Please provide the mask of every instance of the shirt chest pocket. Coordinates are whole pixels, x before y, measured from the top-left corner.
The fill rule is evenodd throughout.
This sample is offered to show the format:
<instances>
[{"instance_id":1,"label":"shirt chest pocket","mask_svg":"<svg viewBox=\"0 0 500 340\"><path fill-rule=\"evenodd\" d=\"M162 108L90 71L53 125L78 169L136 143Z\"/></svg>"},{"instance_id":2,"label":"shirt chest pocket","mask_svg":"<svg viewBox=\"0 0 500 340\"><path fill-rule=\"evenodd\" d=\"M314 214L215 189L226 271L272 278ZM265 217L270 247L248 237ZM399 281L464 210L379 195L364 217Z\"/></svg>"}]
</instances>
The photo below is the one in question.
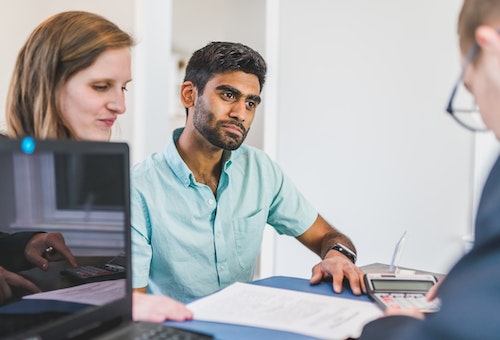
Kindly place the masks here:
<instances>
[{"instance_id":1,"label":"shirt chest pocket","mask_svg":"<svg viewBox=\"0 0 500 340\"><path fill-rule=\"evenodd\" d=\"M260 210L256 213L247 217L235 219L233 222L233 226L234 238L236 253L240 266L244 269L253 269L256 263L260 250L263 235L263 231L267 220L267 215L265 210Z\"/></svg>"}]
</instances>

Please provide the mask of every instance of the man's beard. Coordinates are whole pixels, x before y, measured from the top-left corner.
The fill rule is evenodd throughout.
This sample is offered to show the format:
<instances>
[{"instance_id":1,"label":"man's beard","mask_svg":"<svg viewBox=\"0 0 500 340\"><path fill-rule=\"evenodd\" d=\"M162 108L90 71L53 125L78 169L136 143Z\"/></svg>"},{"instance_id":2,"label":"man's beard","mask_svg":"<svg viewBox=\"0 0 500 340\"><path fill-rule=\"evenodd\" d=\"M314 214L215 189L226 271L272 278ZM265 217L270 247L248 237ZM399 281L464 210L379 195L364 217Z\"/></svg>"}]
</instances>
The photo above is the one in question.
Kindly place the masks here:
<instances>
[{"instance_id":1,"label":"man's beard","mask_svg":"<svg viewBox=\"0 0 500 340\"><path fill-rule=\"evenodd\" d=\"M249 130L244 127L242 123L235 119L232 120L216 121L215 116L210 110L206 108L203 100L198 99L194 112L193 121L195 127L204 138L214 146L227 150L234 150L238 149L245 139ZM222 126L233 125L238 127L242 132L242 136L225 131Z\"/></svg>"}]
</instances>

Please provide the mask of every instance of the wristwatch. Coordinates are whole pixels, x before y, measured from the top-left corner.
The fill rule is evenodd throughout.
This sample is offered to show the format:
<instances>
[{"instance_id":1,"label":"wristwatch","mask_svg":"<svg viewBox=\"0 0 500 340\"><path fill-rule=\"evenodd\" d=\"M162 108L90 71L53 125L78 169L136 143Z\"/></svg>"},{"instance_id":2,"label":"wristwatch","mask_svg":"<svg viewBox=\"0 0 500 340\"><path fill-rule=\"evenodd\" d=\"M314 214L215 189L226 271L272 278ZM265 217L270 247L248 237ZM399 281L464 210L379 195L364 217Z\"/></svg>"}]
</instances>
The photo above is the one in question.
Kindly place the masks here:
<instances>
[{"instance_id":1,"label":"wristwatch","mask_svg":"<svg viewBox=\"0 0 500 340\"><path fill-rule=\"evenodd\" d=\"M340 243L336 243L336 244L332 246L329 250L335 250L341 253L351 260L354 264L356 261L357 257L356 253L344 245Z\"/></svg>"}]
</instances>

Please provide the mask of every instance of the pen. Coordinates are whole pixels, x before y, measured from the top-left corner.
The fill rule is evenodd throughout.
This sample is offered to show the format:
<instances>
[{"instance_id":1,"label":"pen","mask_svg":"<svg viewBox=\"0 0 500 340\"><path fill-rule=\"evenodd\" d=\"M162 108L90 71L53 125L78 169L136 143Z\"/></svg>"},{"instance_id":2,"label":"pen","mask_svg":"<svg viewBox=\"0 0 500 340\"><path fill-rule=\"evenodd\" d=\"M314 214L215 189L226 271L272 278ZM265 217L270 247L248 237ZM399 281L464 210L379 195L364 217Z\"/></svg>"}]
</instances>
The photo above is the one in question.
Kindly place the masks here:
<instances>
[{"instance_id":1,"label":"pen","mask_svg":"<svg viewBox=\"0 0 500 340\"><path fill-rule=\"evenodd\" d=\"M389 272L395 272L397 267L398 267L400 258L402 253L406 234L406 230L396 244L391 262L390 266L389 267Z\"/></svg>"}]
</instances>

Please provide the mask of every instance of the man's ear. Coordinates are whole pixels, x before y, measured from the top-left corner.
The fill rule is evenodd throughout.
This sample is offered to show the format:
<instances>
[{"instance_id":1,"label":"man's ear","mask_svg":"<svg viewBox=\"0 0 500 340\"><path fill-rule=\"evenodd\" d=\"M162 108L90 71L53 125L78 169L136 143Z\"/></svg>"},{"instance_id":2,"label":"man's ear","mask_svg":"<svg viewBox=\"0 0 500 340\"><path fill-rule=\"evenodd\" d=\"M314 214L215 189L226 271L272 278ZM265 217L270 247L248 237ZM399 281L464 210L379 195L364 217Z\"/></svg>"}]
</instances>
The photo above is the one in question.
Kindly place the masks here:
<instances>
[{"instance_id":1,"label":"man's ear","mask_svg":"<svg viewBox=\"0 0 500 340\"><path fill-rule=\"evenodd\" d=\"M185 108L189 108L193 106L194 106L195 101L197 93L196 89L194 85L191 81L186 81L181 85L180 94L181 100Z\"/></svg>"},{"instance_id":2,"label":"man's ear","mask_svg":"<svg viewBox=\"0 0 500 340\"><path fill-rule=\"evenodd\" d=\"M486 25L481 25L476 29L475 33L475 37L476 41L482 50L487 51L493 52L499 56L500 56L500 34L496 30L496 29L490 26Z\"/></svg>"}]
</instances>

